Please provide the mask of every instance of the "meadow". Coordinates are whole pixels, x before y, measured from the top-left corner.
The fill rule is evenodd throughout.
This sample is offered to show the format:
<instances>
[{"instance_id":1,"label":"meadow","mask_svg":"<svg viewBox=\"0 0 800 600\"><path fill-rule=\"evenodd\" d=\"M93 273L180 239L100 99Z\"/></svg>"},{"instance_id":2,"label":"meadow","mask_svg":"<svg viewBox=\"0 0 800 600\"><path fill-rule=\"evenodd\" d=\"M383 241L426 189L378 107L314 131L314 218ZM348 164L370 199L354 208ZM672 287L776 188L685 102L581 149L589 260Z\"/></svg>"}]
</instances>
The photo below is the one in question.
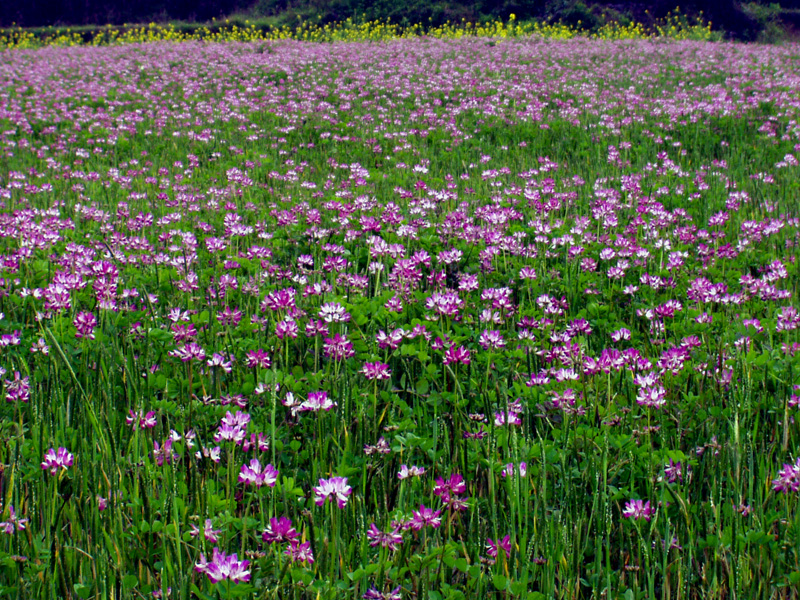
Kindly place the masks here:
<instances>
[{"instance_id":1,"label":"meadow","mask_svg":"<svg viewBox=\"0 0 800 600\"><path fill-rule=\"evenodd\" d=\"M528 599L797 598L800 587L800 424L800 353L797 250L800 239L800 48L670 39L565 39L523 34L316 42L277 38L230 42L196 40L0 50L0 382L0 595L12 598Z\"/></svg>"}]
</instances>

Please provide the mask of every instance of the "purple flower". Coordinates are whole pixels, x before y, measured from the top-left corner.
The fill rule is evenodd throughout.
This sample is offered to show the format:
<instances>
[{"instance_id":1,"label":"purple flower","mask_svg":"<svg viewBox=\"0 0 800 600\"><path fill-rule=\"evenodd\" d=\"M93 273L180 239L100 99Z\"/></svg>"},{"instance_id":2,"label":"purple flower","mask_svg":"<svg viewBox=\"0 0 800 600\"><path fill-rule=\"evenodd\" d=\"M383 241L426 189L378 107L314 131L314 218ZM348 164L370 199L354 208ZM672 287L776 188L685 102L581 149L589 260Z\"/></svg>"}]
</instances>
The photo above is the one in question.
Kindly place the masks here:
<instances>
[{"instance_id":1,"label":"purple flower","mask_svg":"<svg viewBox=\"0 0 800 600\"><path fill-rule=\"evenodd\" d=\"M51 448L44 454L44 460L41 464L41 469L48 471L51 475L55 476L60 468L66 469L72 466L74 461L74 455L61 446L58 450Z\"/></svg>"},{"instance_id":2,"label":"purple flower","mask_svg":"<svg viewBox=\"0 0 800 600\"><path fill-rule=\"evenodd\" d=\"M421 504L419 511L412 511L412 517L409 524L410 528L416 531L420 530L427 525L437 529L441 524L441 510L435 510L428 508Z\"/></svg>"},{"instance_id":3,"label":"purple flower","mask_svg":"<svg viewBox=\"0 0 800 600\"><path fill-rule=\"evenodd\" d=\"M275 543L292 542L300 535L292 525L292 521L287 517L283 516L279 518L271 518L269 524L266 529L262 534L262 540L267 543Z\"/></svg>"},{"instance_id":4,"label":"purple flower","mask_svg":"<svg viewBox=\"0 0 800 600\"><path fill-rule=\"evenodd\" d=\"M398 586L387 592L382 592L374 587L369 588L367 592L361 597L367 600L401 600L402 596L400 592L401 588L402 587Z\"/></svg>"},{"instance_id":5,"label":"purple flower","mask_svg":"<svg viewBox=\"0 0 800 600\"><path fill-rule=\"evenodd\" d=\"M28 402L30 397L29 384L29 376L22 377L18 371L14 371L14 380L4 380L6 387L6 396L5 398L7 402L13 402L17 401Z\"/></svg>"},{"instance_id":6,"label":"purple flower","mask_svg":"<svg viewBox=\"0 0 800 600\"><path fill-rule=\"evenodd\" d=\"M222 533L222 530L217 530L213 529L213 523L211 519L206 519L202 532L205 538L208 541L215 544L219 542L218 534ZM190 532L191 537L197 537L201 532L199 528L193 524L190 524L191 531Z\"/></svg>"},{"instance_id":7,"label":"purple flower","mask_svg":"<svg viewBox=\"0 0 800 600\"><path fill-rule=\"evenodd\" d=\"M640 406L658 408L663 407L666 403L666 392L665 388L659 385L656 385L651 387L643 387L638 390L636 401Z\"/></svg>"},{"instance_id":8,"label":"purple flower","mask_svg":"<svg viewBox=\"0 0 800 600\"><path fill-rule=\"evenodd\" d=\"M154 449L153 456L158 466L163 466L164 463L170 464L179 458L178 454L173 452L172 449L174 442L172 438L168 438L161 447L158 442L154 440Z\"/></svg>"},{"instance_id":9,"label":"purple flower","mask_svg":"<svg viewBox=\"0 0 800 600\"><path fill-rule=\"evenodd\" d=\"M126 423L134 428L134 430L138 429L153 428L156 426L156 414L154 411L150 411L143 415L142 412L136 413L132 410L129 410L129 414L126 418Z\"/></svg>"},{"instance_id":10,"label":"purple flower","mask_svg":"<svg viewBox=\"0 0 800 600\"><path fill-rule=\"evenodd\" d=\"M290 317L276 323L276 336L281 340L288 337L294 339L298 338L299 332L299 328L296 322Z\"/></svg>"},{"instance_id":11,"label":"purple flower","mask_svg":"<svg viewBox=\"0 0 800 600\"><path fill-rule=\"evenodd\" d=\"M519 412L511 410L507 412L496 412L495 415L494 423L496 427L500 427L506 425L516 425L518 426L522 424L522 421Z\"/></svg>"},{"instance_id":12,"label":"purple flower","mask_svg":"<svg viewBox=\"0 0 800 600\"><path fill-rule=\"evenodd\" d=\"M484 350L499 350L505 347L506 343L503 337L499 331L491 330L484 330L479 339L479 343Z\"/></svg>"},{"instance_id":13,"label":"purple flower","mask_svg":"<svg viewBox=\"0 0 800 600\"><path fill-rule=\"evenodd\" d=\"M351 317L344 307L335 302L330 302L322 305L318 314L318 317L326 323L337 323L348 322Z\"/></svg>"},{"instance_id":14,"label":"purple flower","mask_svg":"<svg viewBox=\"0 0 800 600\"><path fill-rule=\"evenodd\" d=\"M205 350L195 342L189 342L185 346L169 352L170 355L180 359L183 362L189 362L193 360L200 361L204 361L206 358Z\"/></svg>"},{"instance_id":15,"label":"purple flower","mask_svg":"<svg viewBox=\"0 0 800 600\"><path fill-rule=\"evenodd\" d=\"M336 360L341 360L355 356L355 351L353 346L346 337L336 333L332 338L326 337L323 344L323 352L326 357Z\"/></svg>"},{"instance_id":16,"label":"purple flower","mask_svg":"<svg viewBox=\"0 0 800 600\"><path fill-rule=\"evenodd\" d=\"M255 485L258 489L264 485L275 487L279 473L272 464L267 464L263 469L258 459L253 457L248 465L242 465L239 476L238 481L247 485Z\"/></svg>"},{"instance_id":17,"label":"purple flower","mask_svg":"<svg viewBox=\"0 0 800 600\"><path fill-rule=\"evenodd\" d=\"M470 351L466 348L462 346L457 347L455 346L451 346L444 352L443 363L446 365L453 363L460 363L466 365L470 364Z\"/></svg>"},{"instance_id":18,"label":"purple flower","mask_svg":"<svg viewBox=\"0 0 800 600\"><path fill-rule=\"evenodd\" d=\"M649 501L643 503L642 500L635 499L637 500L631 500L627 502L623 511L623 516L627 518L631 518L635 520L643 519L650 521L651 517L656 513L655 508L652 508Z\"/></svg>"},{"instance_id":19,"label":"purple flower","mask_svg":"<svg viewBox=\"0 0 800 600\"><path fill-rule=\"evenodd\" d=\"M76 328L76 333L75 337L80 339L85 337L92 340L95 340L94 329L98 323L96 318L91 312L81 311L75 317L73 323Z\"/></svg>"},{"instance_id":20,"label":"purple flower","mask_svg":"<svg viewBox=\"0 0 800 600\"><path fill-rule=\"evenodd\" d=\"M361 371L367 380L388 380L391 376L391 372L388 365L378 361L379 362L368 363L370 362L365 363Z\"/></svg>"},{"instance_id":21,"label":"purple flower","mask_svg":"<svg viewBox=\"0 0 800 600\"><path fill-rule=\"evenodd\" d=\"M443 503L449 503L453 497L457 497L466 492L466 486L462 475L453 473L446 482L443 478L437 478L433 493L439 497Z\"/></svg>"},{"instance_id":22,"label":"purple flower","mask_svg":"<svg viewBox=\"0 0 800 600\"><path fill-rule=\"evenodd\" d=\"M195 571L206 574L212 583L217 583L227 579L233 583L250 581L251 575L248 569L250 562L249 560L239 561L236 552L230 555L226 555L215 547L213 551L212 561L208 562L203 554L200 555L200 559L195 566Z\"/></svg>"},{"instance_id":23,"label":"purple flower","mask_svg":"<svg viewBox=\"0 0 800 600\"><path fill-rule=\"evenodd\" d=\"M7 521L0 523L0 530L7 534L12 534L16 531L25 530L25 523L29 522L27 518L18 518L13 505L9 505L9 517Z\"/></svg>"},{"instance_id":24,"label":"purple flower","mask_svg":"<svg viewBox=\"0 0 800 600\"><path fill-rule=\"evenodd\" d=\"M491 558L496 558L498 554L498 549L505 550L506 558L510 558L511 549L510 536L508 534L502 539L493 540L487 537L487 553Z\"/></svg>"},{"instance_id":25,"label":"purple flower","mask_svg":"<svg viewBox=\"0 0 800 600\"><path fill-rule=\"evenodd\" d=\"M269 355L262 349L248 351L244 362L246 367L251 368L259 367L265 369L269 369L271 365L271 361Z\"/></svg>"},{"instance_id":26,"label":"purple flower","mask_svg":"<svg viewBox=\"0 0 800 600\"><path fill-rule=\"evenodd\" d=\"M269 441L263 433L259 432L260 433L251 433L249 438L244 438L241 443L242 448L246 453L253 449L259 452L265 452L269 450Z\"/></svg>"},{"instance_id":27,"label":"purple flower","mask_svg":"<svg viewBox=\"0 0 800 600\"><path fill-rule=\"evenodd\" d=\"M315 502L318 506L322 506L327 499L336 499L339 508L345 507L352 492L352 488L348 485L346 477L333 477L329 479L319 479L319 486L313 488L315 495Z\"/></svg>"},{"instance_id":28,"label":"purple flower","mask_svg":"<svg viewBox=\"0 0 800 600\"><path fill-rule=\"evenodd\" d=\"M214 353L211 358L207 360L206 364L210 367L216 367L221 369L225 372L228 373L232 372L234 357L230 355L230 359L226 359L225 356L219 353Z\"/></svg>"},{"instance_id":29,"label":"purple flower","mask_svg":"<svg viewBox=\"0 0 800 600\"><path fill-rule=\"evenodd\" d=\"M323 391L317 392L309 392L307 400L300 404L298 411L308 411L317 412L321 410L329 411L336 406L336 403L328 398L327 392Z\"/></svg>"},{"instance_id":30,"label":"purple flower","mask_svg":"<svg viewBox=\"0 0 800 600\"><path fill-rule=\"evenodd\" d=\"M391 531L383 532L378 529L375 523L372 523L367 532L367 536L370 541L369 544L371 547L375 547L379 545L394 552L403 541L399 526L394 526Z\"/></svg>"},{"instance_id":31,"label":"purple flower","mask_svg":"<svg viewBox=\"0 0 800 600\"><path fill-rule=\"evenodd\" d=\"M513 477L516 471L518 471L520 476L525 477L527 474L527 462L520 462L517 470L514 467L514 463L507 463L501 472L502 478Z\"/></svg>"},{"instance_id":32,"label":"purple flower","mask_svg":"<svg viewBox=\"0 0 800 600\"><path fill-rule=\"evenodd\" d=\"M295 539L292 539L287 549L284 554L289 557L292 562L297 562L310 564L314 564L314 556L308 541L300 543Z\"/></svg>"},{"instance_id":33,"label":"purple flower","mask_svg":"<svg viewBox=\"0 0 800 600\"><path fill-rule=\"evenodd\" d=\"M398 479L403 480L412 477L419 477L425 473L425 469L421 467L415 466L408 467L408 466L402 463L400 470L397 475Z\"/></svg>"},{"instance_id":34,"label":"purple flower","mask_svg":"<svg viewBox=\"0 0 800 600\"><path fill-rule=\"evenodd\" d=\"M797 492L800 488L800 458L798 458L794 464L784 464L782 469L780 470L776 479L772 480L772 489L785 494L791 492Z\"/></svg>"},{"instance_id":35,"label":"purple flower","mask_svg":"<svg viewBox=\"0 0 800 600\"><path fill-rule=\"evenodd\" d=\"M669 463L664 470L665 475L670 483L674 483L677 481L683 483L683 467L681 462L675 463L670 457Z\"/></svg>"}]
</instances>

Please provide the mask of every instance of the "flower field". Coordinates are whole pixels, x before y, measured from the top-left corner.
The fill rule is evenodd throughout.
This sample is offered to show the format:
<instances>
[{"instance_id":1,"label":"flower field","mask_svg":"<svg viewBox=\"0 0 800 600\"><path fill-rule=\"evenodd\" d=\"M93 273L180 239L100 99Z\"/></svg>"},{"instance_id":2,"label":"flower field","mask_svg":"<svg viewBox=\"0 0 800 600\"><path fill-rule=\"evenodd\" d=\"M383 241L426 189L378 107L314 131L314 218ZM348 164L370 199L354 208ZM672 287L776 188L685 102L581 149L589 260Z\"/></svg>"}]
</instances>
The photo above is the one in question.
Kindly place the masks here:
<instances>
[{"instance_id":1,"label":"flower field","mask_svg":"<svg viewBox=\"0 0 800 600\"><path fill-rule=\"evenodd\" d=\"M798 305L800 214L800 46L751 46L691 41L464 37L320 43L285 40L224 43L198 41L0 50L0 382L0 596L15 598L365 598L373 600L491 598L797 598L800 584L800 313Z\"/></svg>"}]
</instances>

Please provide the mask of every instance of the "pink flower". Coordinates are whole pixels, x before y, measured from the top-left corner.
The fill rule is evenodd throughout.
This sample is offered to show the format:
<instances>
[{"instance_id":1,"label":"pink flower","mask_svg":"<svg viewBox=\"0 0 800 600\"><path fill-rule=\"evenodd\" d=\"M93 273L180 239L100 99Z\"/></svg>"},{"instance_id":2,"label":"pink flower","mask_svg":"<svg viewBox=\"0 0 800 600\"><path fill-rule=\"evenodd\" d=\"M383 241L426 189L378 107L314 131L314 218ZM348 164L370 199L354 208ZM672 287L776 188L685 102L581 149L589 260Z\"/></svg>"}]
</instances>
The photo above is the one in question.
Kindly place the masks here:
<instances>
[{"instance_id":1,"label":"pink flower","mask_svg":"<svg viewBox=\"0 0 800 600\"><path fill-rule=\"evenodd\" d=\"M211 519L206 519L202 532L205 538L208 541L215 544L219 542L218 534L222 533L222 530L217 530L213 529L213 523ZM189 524L191 529L190 534L193 537L197 537L201 532L199 528L193 524Z\"/></svg>"},{"instance_id":2,"label":"pink flower","mask_svg":"<svg viewBox=\"0 0 800 600\"><path fill-rule=\"evenodd\" d=\"M400 470L397 475L398 479L402 480L411 477L419 477L425 473L425 469L421 467L415 466L408 467L408 466L402 463Z\"/></svg>"},{"instance_id":3,"label":"pink flower","mask_svg":"<svg viewBox=\"0 0 800 600\"><path fill-rule=\"evenodd\" d=\"M150 411L143 415L142 412L136 413L132 410L129 410L129 414L126 418L126 423L134 428L134 430L138 429L153 428L156 426L156 414L154 411Z\"/></svg>"},{"instance_id":4,"label":"pink flower","mask_svg":"<svg viewBox=\"0 0 800 600\"><path fill-rule=\"evenodd\" d=\"M398 586L391 590L392 591L382 592L374 587L370 587L366 593L361 597L365 600L402 600L401 590L401 586Z\"/></svg>"},{"instance_id":5,"label":"pink flower","mask_svg":"<svg viewBox=\"0 0 800 600\"><path fill-rule=\"evenodd\" d=\"M318 506L322 506L327 499L336 499L339 508L345 507L352 492L352 488L348 485L346 477L333 477L329 479L319 479L319 486L313 488L315 495L315 502Z\"/></svg>"},{"instance_id":6,"label":"pink flower","mask_svg":"<svg viewBox=\"0 0 800 600\"><path fill-rule=\"evenodd\" d=\"M457 346L452 346L446 350L444 354L443 363L446 365L453 363L460 363L466 365L470 364L470 351L466 348L462 346L456 347Z\"/></svg>"},{"instance_id":7,"label":"pink flower","mask_svg":"<svg viewBox=\"0 0 800 600\"><path fill-rule=\"evenodd\" d=\"M169 352L169 355L179 358L183 362L189 362L193 360L200 361L206 360L206 354L204 349L195 342L191 342L180 348Z\"/></svg>"},{"instance_id":8,"label":"pink flower","mask_svg":"<svg viewBox=\"0 0 800 600\"><path fill-rule=\"evenodd\" d=\"M360 372L369 380L388 380L391 376L391 372L387 364L380 362L374 362L372 363L366 362Z\"/></svg>"},{"instance_id":9,"label":"pink flower","mask_svg":"<svg viewBox=\"0 0 800 600\"><path fill-rule=\"evenodd\" d=\"M510 558L511 547L510 542L510 536L506 535L502 540L498 539L494 540L487 538L487 553L491 558L496 558L498 554L498 549L505 550L506 558Z\"/></svg>"},{"instance_id":10,"label":"pink flower","mask_svg":"<svg viewBox=\"0 0 800 600\"><path fill-rule=\"evenodd\" d=\"M772 480L772 490L783 493L796 492L800 489L800 458L798 458L794 464L784 464L782 469L780 470L776 479Z\"/></svg>"},{"instance_id":11,"label":"pink flower","mask_svg":"<svg viewBox=\"0 0 800 600\"><path fill-rule=\"evenodd\" d=\"M433 509L427 508L424 505L420 505L420 509L417 511L412 511L412 517L409 526L417 532L426 526L430 526L433 528L438 528L441 524L441 510L434 511Z\"/></svg>"},{"instance_id":12,"label":"pink flower","mask_svg":"<svg viewBox=\"0 0 800 600\"><path fill-rule=\"evenodd\" d=\"M98 323L96 318L91 312L81 311L75 316L73 323L76 328L76 333L75 337L80 339L85 337L92 340L95 340L94 329Z\"/></svg>"},{"instance_id":13,"label":"pink flower","mask_svg":"<svg viewBox=\"0 0 800 600\"><path fill-rule=\"evenodd\" d=\"M479 339L479 343L484 350L499 350L505 347L506 343L503 337L499 331L491 330L484 330Z\"/></svg>"},{"instance_id":14,"label":"pink flower","mask_svg":"<svg viewBox=\"0 0 800 600\"><path fill-rule=\"evenodd\" d=\"M248 569L250 562L249 560L239 561L236 552L230 555L226 555L215 547L213 551L212 561L208 562L202 553L200 559L195 566L195 571L206 574L212 583L217 583L227 579L234 583L250 581L251 575Z\"/></svg>"},{"instance_id":15,"label":"pink flower","mask_svg":"<svg viewBox=\"0 0 800 600\"><path fill-rule=\"evenodd\" d=\"M275 487L279 473L272 464L267 464L263 469L258 459L252 458L249 465L242 465L240 472L238 481L247 485L255 485L258 489L264 485Z\"/></svg>"},{"instance_id":16,"label":"pink flower","mask_svg":"<svg viewBox=\"0 0 800 600\"><path fill-rule=\"evenodd\" d=\"M503 478L509 477L513 477L515 475L515 471L517 471L514 467L514 463L507 463L503 469L501 473ZM519 465L518 470L520 476L525 477L527 473L527 466L526 462L520 462Z\"/></svg>"},{"instance_id":17,"label":"pink flower","mask_svg":"<svg viewBox=\"0 0 800 600\"><path fill-rule=\"evenodd\" d=\"M284 554L289 557L292 562L297 562L310 564L314 564L314 556L308 541L301 543L293 539Z\"/></svg>"},{"instance_id":18,"label":"pink flower","mask_svg":"<svg viewBox=\"0 0 800 600\"><path fill-rule=\"evenodd\" d=\"M267 543L273 543L292 542L300 535L292 525L292 521L287 517L284 516L279 518L271 518L268 526L262 535L262 540Z\"/></svg>"},{"instance_id":19,"label":"pink flower","mask_svg":"<svg viewBox=\"0 0 800 600\"><path fill-rule=\"evenodd\" d=\"M637 500L631 500L627 502L623 511L623 516L627 518L631 518L635 520L643 519L650 521L651 517L656 513L655 508L652 508L649 501L643 503L642 500L635 499Z\"/></svg>"},{"instance_id":20,"label":"pink flower","mask_svg":"<svg viewBox=\"0 0 800 600\"><path fill-rule=\"evenodd\" d=\"M9 517L7 521L0 523L0 530L10 535L15 531L25 530L25 523L29 522L27 518L20 518L17 516L13 505L9 505Z\"/></svg>"},{"instance_id":21,"label":"pink flower","mask_svg":"<svg viewBox=\"0 0 800 600\"><path fill-rule=\"evenodd\" d=\"M369 544L372 547L380 546L388 549L394 552L403 541L399 526L395 526L391 531L383 532L378 529L375 523L372 523L367 532L367 536L370 541Z\"/></svg>"},{"instance_id":22,"label":"pink flower","mask_svg":"<svg viewBox=\"0 0 800 600\"><path fill-rule=\"evenodd\" d=\"M298 411L308 411L317 412L321 410L329 411L336 406L336 403L328 398L327 392L323 391L317 392L309 392L307 400L299 406Z\"/></svg>"},{"instance_id":23,"label":"pink flower","mask_svg":"<svg viewBox=\"0 0 800 600\"><path fill-rule=\"evenodd\" d=\"M443 478L437 478L433 493L439 497L443 502L447 503L452 496L457 496L466 493L466 485L464 482L463 477L459 474L453 473L446 482Z\"/></svg>"},{"instance_id":24,"label":"pink flower","mask_svg":"<svg viewBox=\"0 0 800 600\"><path fill-rule=\"evenodd\" d=\"M265 369L269 369L271 366L271 360L267 352L262 349L259 349L248 351L244 362L246 367L251 368L259 367Z\"/></svg>"},{"instance_id":25,"label":"pink flower","mask_svg":"<svg viewBox=\"0 0 800 600\"><path fill-rule=\"evenodd\" d=\"M66 469L72 466L74 461L74 455L61 446L57 451L53 448L51 448L44 454L44 460L41 464L42 469L50 472L51 475L55 476L60 468Z\"/></svg>"}]
</instances>

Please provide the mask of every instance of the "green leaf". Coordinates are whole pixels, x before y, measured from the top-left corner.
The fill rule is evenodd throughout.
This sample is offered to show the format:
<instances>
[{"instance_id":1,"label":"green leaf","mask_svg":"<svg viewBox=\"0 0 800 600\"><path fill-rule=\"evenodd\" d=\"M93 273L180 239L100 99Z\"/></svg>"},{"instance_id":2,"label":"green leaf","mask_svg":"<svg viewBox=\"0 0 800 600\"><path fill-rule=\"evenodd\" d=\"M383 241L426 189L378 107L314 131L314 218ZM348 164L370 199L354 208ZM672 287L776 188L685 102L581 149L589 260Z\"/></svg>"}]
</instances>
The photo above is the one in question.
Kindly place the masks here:
<instances>
[{"instance_id":1,"label":"green leaf","mask_svg":"<svg viewBox=\"0 0 800 600\"><path fill-rule=\"evenodd\" d=\"M505 590L508 585L508 579L504 576L496 573L493 577L493 581L494 585L497 589L501 591Z\"/></svg>"},{"instance_id":2,"label":"green leaf","mask_svg":"<svg viewBox=\"0 0 800 600\"><path fill-rule=\"evenodd\" d=\"M313 574L308 571L304 569L298 568L291 569L291 576L294 583L301 582L307 586L313 581Z\"/></svg>"},{"instance_id":3,"label":"green leaf","mask_svg":"<svg viewBox=\"0 0 800 600\"><path fill-rule=\"evenodd\" d=\"M358 582L364 577L365 573L366 572L362 569L360 568L355 571L347 574L348 578L349 578L354 582Z\"/></svg>"},{"instance_id":4,"label":"green leaf","mask_svg":"<svg viewBox=\"0 0 800 600\"><path fill-rule=\"evenodd\" d=\"M124 589L132 589L138 585L138 578L134 575L126 575L122 581L122 585Z\"/></svg>"},{"instance_id":5,"label":"green leaf","mask_svg":"<svg viewBox=\"0 0 800 600\"><path fill-rule=\"evenodd\" d=\"M254 585L246 583L240 583L234 586L230 589L229 598L241 597L250 596L256 589Z\"/></svg>"},{"instance_id":6,"label":"green leaf","mask_svg":"<svg viewBox=\"0 0 800 600\"><path fill-rule=\"evenodd\" d=\"M92 586L85 584L79 584L75 583L73 587L75 592L77 596L83 599L89 598L92 592Z\"/></svg>"},{"instance_id":7,"label":"green leaf","mask_svg":"<svg viewBox=\"0 0 800 600\"><path fill-rule=\"evenodd\" d=\"M511 594L515 596L521 596L526 590L526 583L523 581L512 582L509 588Z\"/></svg>"}]
</instances>

